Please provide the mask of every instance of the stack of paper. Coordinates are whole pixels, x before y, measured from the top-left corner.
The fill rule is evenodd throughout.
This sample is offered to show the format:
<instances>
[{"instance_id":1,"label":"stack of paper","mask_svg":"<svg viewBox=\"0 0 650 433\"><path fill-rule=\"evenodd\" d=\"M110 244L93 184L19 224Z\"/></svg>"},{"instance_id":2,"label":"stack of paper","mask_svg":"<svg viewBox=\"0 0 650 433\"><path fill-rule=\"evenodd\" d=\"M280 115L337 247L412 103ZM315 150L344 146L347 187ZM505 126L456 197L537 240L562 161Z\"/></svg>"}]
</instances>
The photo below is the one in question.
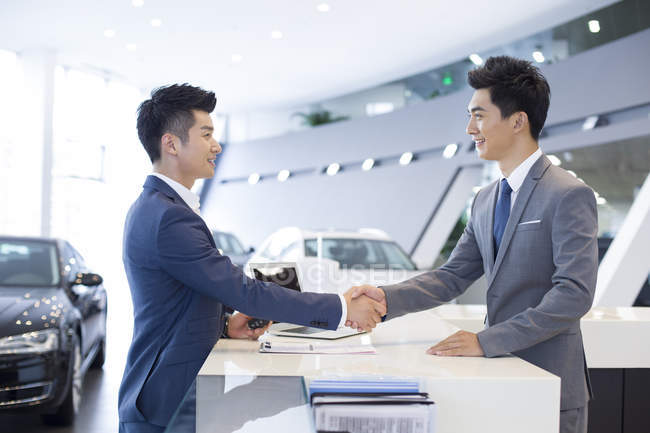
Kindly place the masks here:
<instances>
[{"instance_id":1,"label":"stack of paper","mask_svg":"<svg viewBox=\"0 0 650 433\"><path fill-rule=\"evenodd\" d=\"M356 433L399 433L403 432L422 433L432 433L434 426L435 406L426 393L420 393L418 383L412 380L380 379L376 380L364 379L326 379L324 380L314 380L310 383L309 390L317 430Z\"/></svg>"}]
</instances>

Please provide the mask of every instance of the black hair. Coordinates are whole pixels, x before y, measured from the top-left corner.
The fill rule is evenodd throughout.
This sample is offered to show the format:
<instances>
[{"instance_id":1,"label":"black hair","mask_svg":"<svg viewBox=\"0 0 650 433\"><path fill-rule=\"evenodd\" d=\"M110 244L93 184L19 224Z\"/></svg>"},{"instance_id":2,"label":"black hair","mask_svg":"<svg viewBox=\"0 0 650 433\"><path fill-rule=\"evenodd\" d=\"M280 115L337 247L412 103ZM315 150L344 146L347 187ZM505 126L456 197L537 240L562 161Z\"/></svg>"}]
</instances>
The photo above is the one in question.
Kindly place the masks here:
<instances>
[{"instance_id":1,"label":"black hair","mask_svg":"<svg viewBox=\"0 0 650 433\"><path fill-rule=\"evenodd\" d=\"M488 88L492 103L498 107L504 120L515 112L522 111L527 114L530 126L530 132L533 138L537 141L545 122L550 102L550 88L547 81L538 68L534 66L528 61L507 56L489 57L483 66L468 72L468 81L471 87L478 90Z\"/></svg>"},{"instance_id":2,"label":"black hair","mask_svg":"<svg viewBox=\"0 0 650 433\"><path fill-rule=\"evenodd\" d=\"M154 162L160 159L161 151L161 138L166 133L171 133L179 137L183 143L189 139L188 131L194 124L195 120L192 110L200 110L211 114L216 104L216 98L214 92L204 90L185 83L155 88L151 93L151 98L142 102L138 108L137 124L138 136L150 159Z\"/></svg>"}]
</instances>

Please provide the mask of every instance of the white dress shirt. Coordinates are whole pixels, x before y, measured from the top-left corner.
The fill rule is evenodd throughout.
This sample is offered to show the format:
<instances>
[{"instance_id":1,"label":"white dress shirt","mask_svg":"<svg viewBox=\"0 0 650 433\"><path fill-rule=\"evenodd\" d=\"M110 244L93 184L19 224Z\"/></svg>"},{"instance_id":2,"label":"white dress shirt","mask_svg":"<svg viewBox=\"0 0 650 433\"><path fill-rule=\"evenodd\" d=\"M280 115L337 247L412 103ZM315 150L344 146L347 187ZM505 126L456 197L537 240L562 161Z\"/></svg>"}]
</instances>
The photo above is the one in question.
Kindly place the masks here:
<instances>
[{"instance_id":1,"label":"white dress shirt","mask_svg":"<svg viewBox=\"0 0 650 433\"><path fill-rule=\"evenodd\" d=\"M200 216L200 201L199 196L180 183L160 173L153 172L155 173L151 174L161 179L173 189L190 208ZM347 304L343 295L339 294L342 308L342 315L338 326L339 328L344 326L347 318Z\"/></svg>"},{"instance_id":2,"label":"white dress shirt","mask_svg":"<svg viewBox=\"0 0 650 433\"><path fill-rule=\"evenodd\" d=\"M542 156L542 150L539 148L511 172L509 177L506 178L509 185L512 189L511 196L510 210L512 210L520 189L528 173L535 162ZM505 178L503 175L501 179Z\"/></svg>"}]
</instances>

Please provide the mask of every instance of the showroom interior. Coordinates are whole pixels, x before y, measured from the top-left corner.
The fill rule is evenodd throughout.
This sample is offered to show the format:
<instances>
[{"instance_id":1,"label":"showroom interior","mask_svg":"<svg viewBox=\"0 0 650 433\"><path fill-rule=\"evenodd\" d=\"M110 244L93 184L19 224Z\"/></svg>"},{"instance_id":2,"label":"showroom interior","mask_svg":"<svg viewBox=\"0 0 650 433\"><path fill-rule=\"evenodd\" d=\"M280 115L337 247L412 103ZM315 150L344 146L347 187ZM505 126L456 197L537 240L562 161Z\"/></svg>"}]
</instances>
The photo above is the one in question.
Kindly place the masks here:
<instances>
[{"instance_id":1,"label":"showroom interior","mask_svg":"<svg viewBox=\"0 0 650 433\"><path fill-rule=\"evenodd\" d=\"M467 104L474 90L467 84L467 73L492 56L507 55L529 60L543 72L551 87L551 106L538 146L556 164L595 190L598 214L599 270L593 308L582 321L586 357L596 397L590 404L589 432L648 432L650 350L645 342L650 334L650 127L650 2L643 0L555 0L522 6L516 1L446 3L417 1L401 3L363 0L217 2L193 0L180 4L167 0L72 1L8 0L0 5L0 215L0 246L6 237L60 239L53 245L88 277L88 292L74 295L102 311L91 318L102 330L96 346L82 347L80 400L71 425L54 425L24 404L21 411L10 408L11 387L0 381L0 432L118 432L117 396L133 329L133 306L122 259L124 221L152 166L136 134L136 108L159 86L185 82L215 91L214 136L222 146L213 178L197 182L192 190L200 196L200 212L221 250L243 268L250 261L295 262L321 254L329 232L355 233L349 237L394 243L414 271L424 272L444 264L468 221L475 193L501 177L497 164L481 160L467 131ZM482 277L434 319L475 332L483 327L487 283ZM274 431L277 413L293 417L289 400L231 425L231 431ZM221 354L227 373L206 364L200 374L221 386L220 378L257 370L247 362ZM1 288L0 317L24 327L26 323L7 288ZM55 299L43 296L45 324L62 322ZM472 431L470 427L451 430L440 406L435 431ZM342 280L321 290L341 293L357 280ZM42 299L36 289L20 295L20 302ZM197 390L196 415L206 407ZM488 424L485 431L517 431ZM323 359L322 370L338 370ZM292 381L290 391L304 397ZM6 364L0 378L9 381ZM319 240L311 251L308 238ZM295 363L287 371L306 368ZM90 281L96 273L104 283ZM337 248L329 248L334 261Z\"/></svg>"}]
</instances>

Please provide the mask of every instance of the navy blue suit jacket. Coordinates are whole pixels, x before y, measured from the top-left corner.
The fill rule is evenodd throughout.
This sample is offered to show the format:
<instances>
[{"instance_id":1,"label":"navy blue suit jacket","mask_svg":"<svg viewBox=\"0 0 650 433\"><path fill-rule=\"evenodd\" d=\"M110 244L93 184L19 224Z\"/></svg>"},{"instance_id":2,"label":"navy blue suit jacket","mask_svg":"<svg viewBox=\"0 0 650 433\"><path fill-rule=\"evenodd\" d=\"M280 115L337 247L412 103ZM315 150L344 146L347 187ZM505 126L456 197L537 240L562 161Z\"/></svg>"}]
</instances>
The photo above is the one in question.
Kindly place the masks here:
<instances>
[{"instance_id":1,"label":"navy blue suit jacket","mask_svg":"<svg viewBox=\"0 0 650 433\"><path fill-rule=\"evenodd\" d=\"M119 417L121 422L144 422L161 426L166 426L223 330L225 306L256 317L330 329L336 329L341 318L341 304L338 296L333 294L300 293L272 284L250 279L216 249L211 233L200 216L190 209L172 188L156 176L148 176L143 191L131 208L126 219L123 244L123 260L131 291L134 310L134 332L119 393Z\"/></svg>"}]
</instances>

